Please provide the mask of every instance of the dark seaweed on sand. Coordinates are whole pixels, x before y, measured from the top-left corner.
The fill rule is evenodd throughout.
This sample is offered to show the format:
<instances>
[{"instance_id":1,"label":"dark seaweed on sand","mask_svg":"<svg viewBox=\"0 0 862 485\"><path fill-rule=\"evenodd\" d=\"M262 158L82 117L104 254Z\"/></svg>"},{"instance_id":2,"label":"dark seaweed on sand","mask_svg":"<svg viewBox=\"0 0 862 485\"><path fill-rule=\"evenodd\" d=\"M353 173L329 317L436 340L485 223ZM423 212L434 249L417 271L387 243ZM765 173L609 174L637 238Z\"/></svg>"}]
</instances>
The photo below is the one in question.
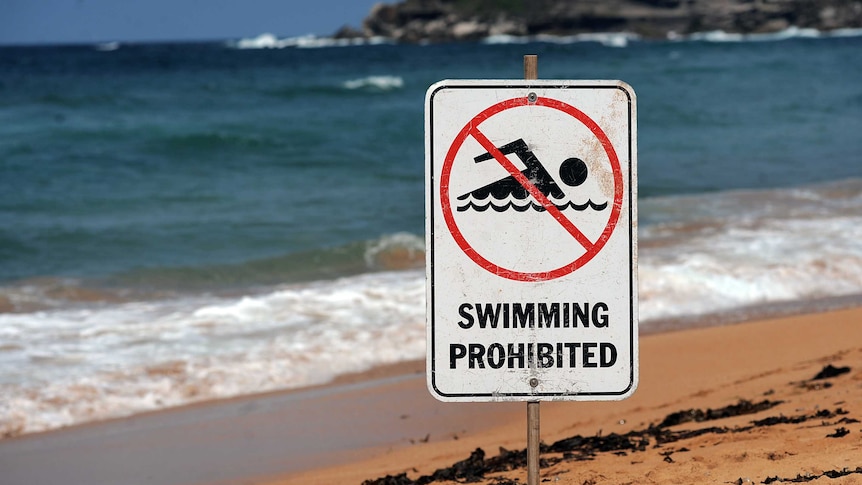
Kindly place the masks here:
<instances>
[{"instance_id":1,"label":"dark seaweed on sand","mask_svg":"<svg viewBox=\"0 0 862 485\"><path fill-rule=\"evenodd\" d=\"M842 367L835 367L830 364L826 366L816 375L810 380L820 380L832 378L850 372L851 368L846 366Z\"/></svg>"},{"instance_id":2,"label":"dark seaweed on sand","mask_svg":"<svg viewBox=\"0 0 862 485\"><path fill-rule=\"evenodd\" d=\"M671 431L670 427L687 422L700 422L756 413L777 406L781 401L764 400L758 403L742 400L737 403L720 408L703 410L691 409L669 414L658 425L652 424L647 428L622 434L613 433L606 435L585 436L578 435L558 441L550 445L541 444L540 453L553 453L561 456L548 457L540 459L540 467L546 467L565 461L577 461L590 460L599 453L610 453L623 454L646 451L650 446L656 447L706 434L719 434L750 430L754 427L772 425L767 423L742 428L710 427L692 430ZM486 459L484 450L477 448L468 458L448 467L439 469L430 475L421 476L414 480L403 473L364 481L362 485L423 485L439 481L456 481L464 483L474 483L485 479L487 474L512 470L526 467L526 450L512 451L501 448L499 455ZM797 422L837 415L826 410L812 415L792 418ZM686 451L681 449L664 453L668 459L674 451Z\"/></svg>"},{"instance_id":3,"label":"dark seaweed on sand","mask_svg":"<svg viewBox=\"0 0 862 485\"><path fill-rule=\"evenodd\" d=\"M698 423L758 413L775 407L784 401L764 400L756 403L746 400L741 400L734 404L715 409L688 409L669 414L658 424L651 424L646 428L622 434L615 433L585 437L578 435L560 440L550 445L540 444L540 454L555 454L555 456L540 458L540 467L547 467L561 462L591 460L599 453L613 453L619 455L645 451L650 447L659 448L667 444L703 435L748 432L755 428L786 424L796 424L812 420L821 420L825 426L827 420L849 413L840 407L834 410L824 409L812 413L793 416L778 415L752 421L749 426L723 427L714 426L687 430L674 430L669 428L686 423ZM527 467L526 450L512 451L501 448L498 456L486 459L484 450L476 448L467 459L460 461L449 467L438 469L433 473L412 480L404 473L364 481L362 485L424 485L438 481L454 481L464 483L472 483L485 480L487 474L512 470ZM852 470L848 469L827 471L820 475L799 475L794 478L769 477L762 483L784 482L788 483L813 481L820 477L837 478L851 474L862 474L862 466ZM811 381L826 379L850 372L850 368L827 365ZM666 462L673 463L672 453L689 450L684 448L659 452ZM846 428L840 427L827 437L840 438L850 433ZM504 478L495 478L496 485L506 485L517 483ZM844 417L836 423L857 423L855 419Z\"/></svg>"},{"instance_id":4,"label":"dark seaweed on sand","mask_svg":"<svg viewBox=\"0 0 862 485\"><path fill-rule=\"evenodd\" d=\"M839 478L853 474L862 474L862 467L857 467L854 469L845 468L841 470L832 470L826 471L821 474L809 474L803 475L799 474L793 478L781 478L777 476L767 478L761 483L765 484L780 483L802 483L817 480L822 477L826 477L832 479Z\"/></svg>"},{"instance_id":5,"label":"dark seaweed on sand","mask_svg":"<svg viewBox=\"0 0 862 485\"><path fill-rule=\"evenodd\" d=\"M659 427L667 427L689 422L700 422L720 419L747 414L753 414L773 407L783 402L777 401L764 400L758 403L754 403L746 400L740 400L739 403L714 410L709 408L705 411L698 409L691 409L670 414L663 420Z\"/></svg>"}]
</instances>

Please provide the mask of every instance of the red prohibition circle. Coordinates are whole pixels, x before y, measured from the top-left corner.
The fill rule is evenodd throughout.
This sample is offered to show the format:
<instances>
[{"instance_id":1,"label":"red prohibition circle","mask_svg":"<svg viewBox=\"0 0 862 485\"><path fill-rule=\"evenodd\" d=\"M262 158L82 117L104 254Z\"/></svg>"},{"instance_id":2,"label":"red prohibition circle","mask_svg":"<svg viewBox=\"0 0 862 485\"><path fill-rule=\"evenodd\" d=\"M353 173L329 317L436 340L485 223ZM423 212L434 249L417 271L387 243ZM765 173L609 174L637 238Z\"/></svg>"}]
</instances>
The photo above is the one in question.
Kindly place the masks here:
<instances>
[{"instance_id":1,"label":"red prohibition circle","mask_svg":"<svg viewBox=\"0 0 862 485\"><path fill-rule=\"evenodd\" d=\"M590 261L604 246L617 225L621 211L623 196L623 178L618 157L609 139L602 129L587 115L573 106L555 99L539 97L532 103L524 96L503 101L493 105L478 114L467 123L456 136L445 157L440 180L440 193L443 216L449 230L458 245L467 256L481 267L492 273L504 278L519 281L545 281L554 279L570 274ZM607 155L611 165L614 183L614 199L611 212L607 224L598 239L594 242L589 241L582 235L574 235L585 248L586 252L572 262L548 271L526 272L505 268L492 262L477 252L465 238L454 219L449 192L450 177L455 158L466 139L471 136L485 138L478 130L479 125L489 118L506 110L527 105L555 109L573 117L583 124L599 140ZM557 210L557 219L566 227L565 222L572 223L559 217L564 217ZM541 195L531 192L534 196Z\"/></svg>"}]
</instances>

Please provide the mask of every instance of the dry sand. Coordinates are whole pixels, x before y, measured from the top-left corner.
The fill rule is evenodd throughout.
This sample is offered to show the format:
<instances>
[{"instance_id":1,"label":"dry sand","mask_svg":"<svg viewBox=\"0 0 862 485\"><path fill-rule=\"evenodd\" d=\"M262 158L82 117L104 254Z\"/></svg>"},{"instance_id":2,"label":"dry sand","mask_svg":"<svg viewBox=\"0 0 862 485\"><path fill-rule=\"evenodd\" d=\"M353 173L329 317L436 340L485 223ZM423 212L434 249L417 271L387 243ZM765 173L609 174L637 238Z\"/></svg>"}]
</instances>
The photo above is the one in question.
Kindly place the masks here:
<instances>
[{"instance_id":1,"label":"dry sand","mask_svg":"<svg viewBox=\"0 0 862 485\"><path fill-rule=\"evenodd\" d=\"M620 402L541 403L541 438L543 443L541 480L548 483L571 484L713 483L717 484L774 483L862 484L862 308L644 336L640 340L640 385L632 398ZM394 446L366 450L365 458L263 481L272 484L360 484L367 480L383 484L474 482L492 484L525 483L526 404L517 403L515 412L499 413L492 425L471 431L462 424L477 410L464 404L441 404L453 410L451 423L431 418L417 436ZM397 407L402 423L423 418L411 416L412 401ZM814 379L827 365L835 369L833 377ZM417 396L416 401L433 398Z\"/></svg>"}]
</instances>

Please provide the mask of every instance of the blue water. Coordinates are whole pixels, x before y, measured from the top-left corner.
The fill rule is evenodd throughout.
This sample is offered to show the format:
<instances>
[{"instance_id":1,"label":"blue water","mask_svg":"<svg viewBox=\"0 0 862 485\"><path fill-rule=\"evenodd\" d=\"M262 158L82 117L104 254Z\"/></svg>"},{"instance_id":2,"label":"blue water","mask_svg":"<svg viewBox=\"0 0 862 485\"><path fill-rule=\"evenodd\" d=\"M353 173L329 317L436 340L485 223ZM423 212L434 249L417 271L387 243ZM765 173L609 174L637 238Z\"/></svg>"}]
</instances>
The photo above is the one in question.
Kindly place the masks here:
<instances>
[{"instance_id":1,"label":"blue water","mask_svg":"<svg viewBox=\"0 0 862 485\"><path fill-rule=\"evenodd\" d=\"M441 79L520 79L523 54L537 54L542 79L621 79L636 90L638 116L639 268L641 329L660 328L668 321L763 306L862 295L862 35L722 42L711 40L592 42L579 40L435 45L367 45L317 48L241 49L230 43L0 48L0 434L14 434L203 399L305 385L374 365L422 357L424 350L424 92Z\"/></svg>"},{"instance_id":2,"label":"blue water","mask_svg":"<svg viewBox=\"0 0 862 485\"><path fill-rule=\"evenodd\" d=\"M340 246L402 231L421 235L423 215L423 93L430 84L444 78L519 78L523 53L538 53L541 78L623 79L636 89L639 106L640 197L751 188L787 187L862 176L862 39L852 37L771 42L633 42L623 49L586 42L567 44L401 46L389 45L312 49L238 50L219 44L183 45L129 45L107 53L88 47L0 48L0 270L0 282L36 276L107 276L142 268L202 267L239 263ZM375 83L373 76L392 76L397 84Z\"/></svg>"}]
</instances>

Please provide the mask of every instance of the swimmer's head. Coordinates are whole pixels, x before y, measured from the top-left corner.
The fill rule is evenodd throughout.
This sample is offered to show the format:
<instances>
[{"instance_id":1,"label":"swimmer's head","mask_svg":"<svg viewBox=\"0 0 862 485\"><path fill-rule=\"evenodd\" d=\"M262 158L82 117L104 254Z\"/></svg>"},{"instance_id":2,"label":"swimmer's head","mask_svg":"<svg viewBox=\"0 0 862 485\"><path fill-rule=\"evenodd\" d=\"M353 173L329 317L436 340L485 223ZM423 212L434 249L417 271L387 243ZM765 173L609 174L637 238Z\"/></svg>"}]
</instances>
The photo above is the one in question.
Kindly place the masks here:
<instances>
[{"instance_id":1,"label":"swimmer's head","mask_svg":"<svg viewBox=\"0 0 862 485\"><path fill-rule=\"evenodd\" d=\"M581 184L586 180L588 173L587 166L581 159L575 158L569 158L561 164L559 172L560 178L565 185L573 186L577 186Z\"/></svg>"}]
</instances>

